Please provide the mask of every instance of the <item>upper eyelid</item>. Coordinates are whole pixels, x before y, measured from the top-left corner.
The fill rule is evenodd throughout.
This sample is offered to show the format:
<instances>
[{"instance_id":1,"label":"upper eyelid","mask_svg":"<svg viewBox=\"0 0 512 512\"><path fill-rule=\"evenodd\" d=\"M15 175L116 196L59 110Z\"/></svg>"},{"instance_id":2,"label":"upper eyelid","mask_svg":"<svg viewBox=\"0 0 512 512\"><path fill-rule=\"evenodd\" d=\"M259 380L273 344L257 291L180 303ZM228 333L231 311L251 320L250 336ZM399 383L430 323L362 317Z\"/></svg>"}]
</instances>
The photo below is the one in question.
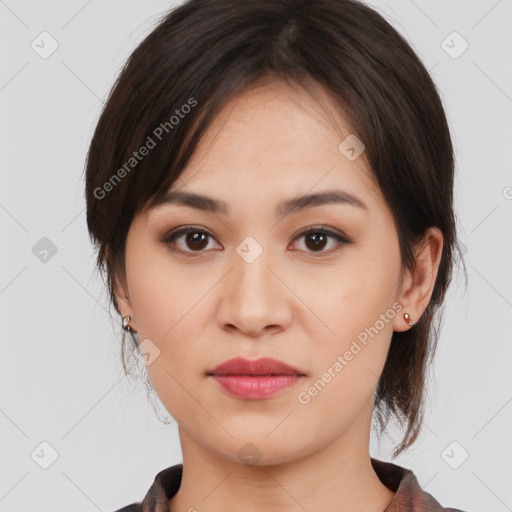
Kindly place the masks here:
<instances>
[{"instance_id":1,"label":"upper eyelid","mask_svg":"<svg viewBox=\"0 0 512 512\"><path fill-rule=\"evenodd\" d=\"M181 235L191 231L202 232L207 234L213 238L216 238L214 234L210 232L207 228L191 225L193 226L185 226L177 227L164 234L162 238L165 239L179 235ZM294 237L301 236L305 234L316 231L322 231L332 235L340 236L340 237L348 239L349 237L343 233L343 231L332 228L320 225L318 226L313 226L304 228L297 233Z\"/></svg>"}]
</instances>

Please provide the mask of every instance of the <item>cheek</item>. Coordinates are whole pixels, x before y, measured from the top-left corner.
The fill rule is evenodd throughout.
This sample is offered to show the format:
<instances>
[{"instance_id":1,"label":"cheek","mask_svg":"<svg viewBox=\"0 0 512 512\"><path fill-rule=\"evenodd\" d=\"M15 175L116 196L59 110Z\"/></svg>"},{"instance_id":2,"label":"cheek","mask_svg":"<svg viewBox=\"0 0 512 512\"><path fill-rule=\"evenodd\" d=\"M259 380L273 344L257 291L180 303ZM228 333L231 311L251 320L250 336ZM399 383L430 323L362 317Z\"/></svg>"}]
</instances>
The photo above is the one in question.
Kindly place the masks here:
<instances>
[{"instance_id":1,"label":"cheek","mask_svg":"<svg viewBox=\"0 0 512 512\"><path fill-rule=\"evenodd\" d=\"M214 283L213 277L204 276L204 272L194 272L192 265L179 265L173 262L165 247L152 247L150 243L145 245L152 248L144 251L141 246L132 247L131 253L127 251L126 264L131 302L139 333L159 343L171 338L176 338L183 324L191 325L190 318L197 315L197 311L201 311L201 299Z\"/></svg>"},{"instance_id":2,"label":"cheek","mask_svg":"<svg viewBox=\"0 0 512 512\"><path fill-rule=\"evenodd\" d=\"M193 267L173 264L168 254L158 248L152 255L132 247L133 251L127 252L126 263L129 289L140 342L144 343L159 355L146 368L155 390L165 403L167 397L172 397L172 404L164 404L175 409L186 406L188 396L182 386L190 390L192 379L203 378L203 374L207 369L206 364L209 348L200 344L212 315L212 306L208 299L208 291L213 288L218 278L213 275L205 276L204 272L194 271Z\"/></svg>"},{"instance_id":3,"label":"cheek","mask_svg":"<svg viewBox=\"0 0 512 512\"><path fill-rule=\"evenodd\" d=\"M391 307L382 307L378 300L369 301L367 295L362 294L364 300L356 301L360 308L354 308L354 299L342 298L338 308L330 316L326 316L326 320L336 334L324 337L316 337L314 354L312 358L315 370L303 387L297 391L303 395L297 397L300 407L304 407L305 421L311 422L311 418L328 416L334 425L348 426L371 403L388 354L392 333L392 322L395 312Z\"/></svg>"},{"instance_id":4,"label":"cheek","mask_svg":"<svg viewBox=\"0 0 512 512\"><path fill-rule=\"evenodd\" d=\"M326 270L312 270L300 273L300 277L294 277L294 291L298 297L302 298L307 306L301 319L302 325L309 329L308 334L311 339L317 339L320 335L334 347L341 348L348 342L369 328L391 308L395 299L394 292L399 273L399 255L390 249L379 258L376 250L350 250L339 263ZM387 322L385 327L379 326L379 330L383 328L389 334L392 330L391 323Z\"/></svg>"},{"instance_id":5,"label":"cheek","mask_svg":"<svg viewBox=\"0 0 512 512\"><path fill-rule=\"evenodd\" d=\"M315 345L315 378L320 380L318 387L327 390L318 394L317 407L323 407L334 403L345 409L354 407L371 398L386 360L393 331L393 320L397 313L393 307L394 299L394 282L398 278L399 264L398 254L390 250L381 258L374 257L375 251L361 252L345 260L343 265L314 281L309 278L300 279L299 295L307 298L306 303L314 315L307 309L299 320L307 331L308 337Z\"/></svg>"}]
</instances>

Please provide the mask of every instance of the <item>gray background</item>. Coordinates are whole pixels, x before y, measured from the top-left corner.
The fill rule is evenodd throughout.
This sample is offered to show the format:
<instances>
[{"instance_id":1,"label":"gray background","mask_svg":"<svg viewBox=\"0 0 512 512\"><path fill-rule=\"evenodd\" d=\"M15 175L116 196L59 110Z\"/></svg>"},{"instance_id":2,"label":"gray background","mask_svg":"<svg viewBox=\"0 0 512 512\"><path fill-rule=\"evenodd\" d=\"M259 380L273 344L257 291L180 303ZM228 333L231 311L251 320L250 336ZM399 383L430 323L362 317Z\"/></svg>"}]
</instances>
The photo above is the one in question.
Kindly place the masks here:
<instances>
[{"instance_id":1,"label":"gray background","mask_svg":"<svg viewBox=\"0 0 512 512\"><path fill-rule=\"evenodd\" d=\"M142 498L159 470L182 461L176 425L159 423L145 397L143 385L124 378L120 361L120 318L109 319L106 293L93 271L94 253L86 231L82 175L86 150L102 103L124 61L172 1L83 0L47 1L0 0L0 174L0 354L0 511L111 511ZM441 90L455 143L457 162L456 205L469 282L466 294L462 285L452 285L446 305L444 326L430 384L425 430L414 447L394 461L414 470L422 486L443 504L472 512L512 511L512 440L511 326L512 314L512 174L510 166L512 123L512 4L510 0L453 1L389 0L371 2L413 45ZM399 435L393 430L379 442L372 437L372 455L389 461L391 444ZM54 53L44 59L31 46L32 42L51 50L51 40L40 41L44 30L59 44ZM450 34L456 30L470 46L459 56L464 40ZM56 248L41 260L48 243L46 236ZM46 470L40 466L51 462L53 449L59 456Z\"/></svg>"}]
</instances>

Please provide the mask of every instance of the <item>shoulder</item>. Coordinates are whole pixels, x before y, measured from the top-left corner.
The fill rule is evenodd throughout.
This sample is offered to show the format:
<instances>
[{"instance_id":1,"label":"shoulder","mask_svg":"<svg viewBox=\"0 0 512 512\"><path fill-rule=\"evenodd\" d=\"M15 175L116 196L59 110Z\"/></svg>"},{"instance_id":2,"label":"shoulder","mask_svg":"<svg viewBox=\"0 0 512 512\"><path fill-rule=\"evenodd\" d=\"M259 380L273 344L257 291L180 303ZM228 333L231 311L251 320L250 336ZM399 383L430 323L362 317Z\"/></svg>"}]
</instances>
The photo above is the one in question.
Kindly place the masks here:
<instances>
[{"instance_id":1,"label":"shoulder","mask_svg":"<svg viewBox=\"0 0 512 512\"><path fill-rule=\"evenodd\" d=\"M168 500L176 494L180 486L181 482L183 468L183 464L181 463L176 465L166 468L157 473L153 482L142 501L130 504L121 508L114 512L154 512L168 509Z\"/></svg>"},{"instance_id":2,"label":"shoulder","mask_svg":"<svg viewBox=\"0 0 512 512\"><path fill-rule=\"evenodd\" d=\"M430 494L421 488L415 475L412 470L393 463L371 458L372 465L381 482L395 493L393 499L384 512L469 512L454 508L445 508Z\"/></svg>"}]
</instances>

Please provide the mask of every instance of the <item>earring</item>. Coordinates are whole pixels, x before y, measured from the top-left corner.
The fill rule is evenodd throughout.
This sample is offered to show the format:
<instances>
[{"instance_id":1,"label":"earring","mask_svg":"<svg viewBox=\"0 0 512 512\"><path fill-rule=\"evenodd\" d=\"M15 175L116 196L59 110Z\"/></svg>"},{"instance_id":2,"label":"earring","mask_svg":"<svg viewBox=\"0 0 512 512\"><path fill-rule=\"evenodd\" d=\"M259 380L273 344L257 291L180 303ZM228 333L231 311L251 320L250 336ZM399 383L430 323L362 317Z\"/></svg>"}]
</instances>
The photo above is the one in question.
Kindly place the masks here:
<instances>
[{"instance_id":1,"label":"earring","mask_svg":"<svg viewBox=\"0 0 512 512\"><path fill-rule=\"evenodd\" d=\"M136 333L129 324L131 318L129 315L122 317L122 325L123 329L131 333Z\"/></svg>"},{"instance_id":2,"label":"earring","mask_svg":"<svg viewBox=\"0 0 512 512\"><path fill-rule=\"evenodd\" d=\"M415 323L414 322L410 317L408 313L404 313L404 315L403 316L405 321L411 326Z\"/></svg>"}]
</instances>

